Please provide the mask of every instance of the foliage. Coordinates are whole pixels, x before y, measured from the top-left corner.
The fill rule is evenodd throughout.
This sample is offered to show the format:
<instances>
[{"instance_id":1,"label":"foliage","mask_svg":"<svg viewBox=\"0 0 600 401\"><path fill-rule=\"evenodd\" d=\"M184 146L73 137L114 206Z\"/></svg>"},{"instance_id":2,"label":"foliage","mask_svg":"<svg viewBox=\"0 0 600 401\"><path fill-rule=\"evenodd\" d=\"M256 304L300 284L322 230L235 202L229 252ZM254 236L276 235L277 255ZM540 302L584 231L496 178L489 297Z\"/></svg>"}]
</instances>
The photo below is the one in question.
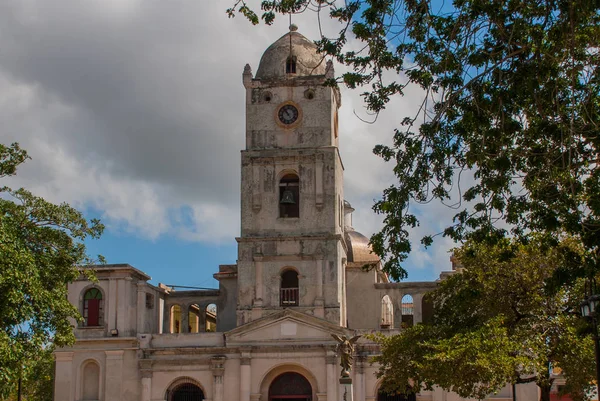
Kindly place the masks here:
<instances>
[{"instance_id":1,"label":"foliage","mask_svg":"<svg viewBox=\"0 0 600 401\"><path fill-rule=\"evenodd\" d=\"M371 238L374 251L383 258L385 270L396 280L407 276L402 264L411 249L409 231L420 223L414 204L442 203L458 211L442 233L432 233L420 241L429 246L435 235L442 234L455 240L474 239L497 239L509 235L519 238L529 231L545 232L550 243L556 243L560 232L578 238L590 254L567 278L593 274L598 268L600 237L599 125L600 121L600 0L455 0L451 3L422 0L350 0L343 2L316 0L270 0L261 2L262 16L251 8L259 2L236 0L228 12L231 17L240 11L255 25L262 19L269 25L278 13L313 11L326 13L344 25L337 37L319 39L319 49L351 68L337 80L352 88L365 87L364 100L371 111L379 113L394 95L402 95L408 85L417 85L425 94L418 114L405 116L395 133L393 146L376 146L375 153L393 164L398 183L386 189L373 209L385 217L383 230ZM348 50L349 38L358 40L360 51Z\"/></svg>"},{"instance_id":2,"label":"foliage","mask_svg":"<svg viewBox=\"0 0 600 401\"><path fill-rule=\"evenodd\" d=\"M53 401L54 387L54 358L53 353L55 347L51 346L44 349L33 359L26 361L23 372L21 389L23 401ZM13 384L9 395L6 401L14 401L18 400L18 382Z\"/></svg>"},{"instance_id":3,"label":"foliage","mask_svg":"<svg viewBox=\"0 0 600 401\"><path fill-rule=\"evenodd\" d=\"M28 361L34 360L44 353L48 343L52 341L57 346L71 344L74 340L70 319L79 319L77 309L67 300L67 284L78 278L79 272L75 266L91 262L86 255L84 241L87 237L98 238L104 228L96 219L88 223L82 214L65 203L56 205L36 196L24 189L14 190L5 186L0 188L0 396L5 395L16 382L20 371ZM16 144L9 146L0 145L0 179L15 174L16 168L28 158L27 153Z\"/></svg>"},{"instance_id":4,"label":"foliage","mask_svg":"<svg viewBox=\"0 0 600 401\"><path fill-rule=\"evenodd\" d=\"M551 369L559 367L567 380L565 391L570 393L577 399L585 399L584 395L594 379L595 365L592 337L580 331L584 325L579 314L579 303L583 295L581 286L577 285L556 291L545 283L561 265L573 263L563 255L583 254L580 245L572 239L562 241L558 247L546 248L543 238L534 237L527 246L516 241L502 240L494 245L480 244L469 242L455 253L465 269L443 281L431 295L434 307L434 319L432 325L418 325L391 337L378 336L377 341L381 344L382 354L375 359L380 365L379 375L384 376L384 386L389 392L401 389L411 383L416 391L437 385L466 397L482 398L501 389L507 383L536 383L542 390L542 400L548 400L553 378L550 374Z\"/></svg>"}]
</instances>

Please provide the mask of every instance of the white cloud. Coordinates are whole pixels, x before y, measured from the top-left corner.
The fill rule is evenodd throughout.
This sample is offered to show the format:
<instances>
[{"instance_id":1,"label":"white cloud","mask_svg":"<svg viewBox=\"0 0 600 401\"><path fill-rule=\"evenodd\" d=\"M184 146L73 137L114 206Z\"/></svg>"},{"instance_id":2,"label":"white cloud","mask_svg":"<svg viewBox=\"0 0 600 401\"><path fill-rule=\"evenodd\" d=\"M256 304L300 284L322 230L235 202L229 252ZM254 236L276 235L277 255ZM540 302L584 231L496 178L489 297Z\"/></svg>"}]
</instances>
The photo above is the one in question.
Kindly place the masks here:
<instances>
[{"instance_id":1,"label":"white cloud","mask_svg":"<svg viewBox=\"0 0 600 401\"><path fill-rule=\"evenodd\" d=\"M0 6L0 143L18 141L33 157L11 181L13 186L22 185L55 202L66 201L81 208L88 207L97 210L111 230L129 232L151 240L165 234L189 241L218 242L231 239L239 233L239 202L240 150L244 145L244 90L240 79L244 66L248 61L256 72L261 54L267 46L287 31L287 18L280 18L274 27L254 27L239 17L229 21L224 12L231 2L127 0L96 1L62 0L55 2L43 0L6 0ZM415 111L419 92L408 92L404 98L394 99L374 124L364 124L353 113L367 117L358 91L343 90L343 105L340 116L341 153L345 167L345 197L355 206L354 226L368 236L379 229L382 219L371 211L372 202L393 182L392 166L375 157L370 150L377 144L391 142L393 131L404 116ZM444 246L427 252L417 249L412 261L417 268L447 269L447 242L438 241ZM320 34L313 14L293 17L305 37L316 38ZM434 228L449 213L438 207L434 221L425 221L418 234ZM325 20L325 31L332 35L339 29L333 21Z\"/></svg>"}]
</instances>

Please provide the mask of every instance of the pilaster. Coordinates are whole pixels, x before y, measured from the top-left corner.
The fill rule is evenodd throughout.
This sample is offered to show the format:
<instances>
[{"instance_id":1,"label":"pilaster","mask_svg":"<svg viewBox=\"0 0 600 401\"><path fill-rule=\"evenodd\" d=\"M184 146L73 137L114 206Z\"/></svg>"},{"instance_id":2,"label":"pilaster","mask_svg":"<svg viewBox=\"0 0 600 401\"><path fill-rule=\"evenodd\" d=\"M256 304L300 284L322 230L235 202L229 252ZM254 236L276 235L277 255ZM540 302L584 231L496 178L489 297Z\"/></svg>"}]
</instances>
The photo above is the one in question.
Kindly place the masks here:
<instances>
[{"instance_id":1,"label":"pilaster","mask_svg":"<svg viewBox=\"0 0 600 401\"><path fill-rule=\"evenodd\" d=\"M105 351L106 357L105 380L105 400L121 400L122 374L122 368L124 352L123 350L112 350L110 351Z\"/></svg>"},{"instance_id":2,"label":"pilaster","mask_svg":"<svg viewBox=\"0 0 600 401\"><path fill-rule=\"evenodd\" d=\"M251 349L243 349L240 354L240 401L250 401L251 379Z\"/></svg>"},{"instance_id":3,"label":"pilaster","mask_svg":"<svg viewBox=\"0 0 600 401\"><path fill-rule=\"evenodd\" d=\"M74 398L74 387L72 380L73 376L73 364L72 366L74 352L55 352L54 356L56 364L55 367L55 375L54 398L56 400L72 401Z\"/></svg>"},{"instance_id":4,"label":"pilaster","mask_svg":"<svg viewBox=\"0 0 600 401\"><path fill-rule=\"evenodd\" d=\"M211 369L213 376L213 401L223 401L224 395L224 382L223 384L226 356L216 356L211 359Z\"/></svg>"}]
</instances>

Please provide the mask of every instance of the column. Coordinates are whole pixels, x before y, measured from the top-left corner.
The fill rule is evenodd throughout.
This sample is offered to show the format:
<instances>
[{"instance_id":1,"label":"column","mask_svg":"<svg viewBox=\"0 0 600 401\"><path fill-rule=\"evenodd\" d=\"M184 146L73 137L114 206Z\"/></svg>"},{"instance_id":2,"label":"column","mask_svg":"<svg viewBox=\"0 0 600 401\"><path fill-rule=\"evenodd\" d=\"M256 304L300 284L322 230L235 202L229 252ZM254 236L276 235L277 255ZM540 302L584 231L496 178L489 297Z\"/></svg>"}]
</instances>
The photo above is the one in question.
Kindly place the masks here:
<instances>
[{"instance_id":1,"label":"column","mask_svg":"<svg viewBox=\"0 0 600 401\"><path fill-rule=\"evenodd\" d=\"M130 319L131 297L132 283L132 277L125 277L117 281L118 297L118 301L115 307L117 316L116 319L117 321L116 326L119 336L131 336L137 325L135 320Z\"/></svg>"},{"instance_id":2,"label":"column","mask_svg":"<svg viewBox=\"0 0 600 401\"><path fill-rule=\"evenodd\" d=\"M146 283L141 281L137 283L137 306L136 310L137 318L137 333L145 333L145 320L146 298L146 294L144 290Z\"/></svg>"},{"instance_id":3,"label":"column","mask_svg":"<svg viewBox=\"0 0 600 401\"><path fill-rule=\"evenodd\" d=\"M323 256L320 252L315 255L316 286L316 298L314 304L315 307L314 314L316 317L325 318L324 307L323 280Z\"/></svg>"},{"instance_id":4,"label":"column","mask_svg":"<svg viewBox=\"0 0 600 401\"><path fill-rule=\"evenodd\" d=\"M74 387L74 383L71 381L74 376L72 363L74 352L55 352L54 356L56 364L55 367L55 375L54 398L56 400L60 400L69 401L73 400Z\"/></svg>"},{"instance_id":5,"label":"column","mask_svg":"<svg viewBox=\"0 0 600 401\"><path fill-rule=\"evenodd\" d=\"M216 356L211 359L211 369L213 376L213 401L223 401L224 395L224 385L223 381L224 377L224 365L226 358L225 356Z\"/></svg>"},{"instance_id":6,"label":"column","mask_svg":"<svg viewBox=\"0 0 600 401\"><path fill-rule=\"evenodd\" d=\"M162 332L165 333L171 333L171 309L172 305L168 304L165 301L165 305L163 309L163 328Z\"/></svg>"},{"instance_id":7,"label":"column","mask_svg":"<svg viewBox=\"0 0 600 401\"><path fill-rule=\"evenodd\" d=\"M261 253L257 253L253 256L255 271L255 296L253 302L252 317L253 321L262 317L263 297L263 256Z\"/></svg>"},{"instance_id":8,"label":"column","mask_svg":"<svg viewBox=\"0 0 600 401\"><path fill-rule=\"evenodd\" d=\"M141 375L141 396L140 401L151 401L152 377L152 360L140 360L139 363Z\"/></svg>"},{"instance_id":9,"label":"column","mask_svg":"<svg viewBox=\"0 0 600 401\"><path fill-rule=\"evenodd\" d=\"M105 379L105 395L104 399L109 400L121 400L122 371L122 367L124 351L122 350L115 350L113 351L105 351L106 356Z\"/></svg>"},{"instance_id":10,"label":"column","mask_svg":"<svg viewBox=\"0 0 600 401\"><path fill-rule=\"evenodd\" d=\"M357 355L355 359L356 362L355 367L355 394L354 401L365 401L365 377L364 373L365 367L364 368L365 357Z\"/></svg>"},{"instance_id":11,"label":"column","mask_svg":"<svg viewBox=\"0 0 600 401\"><path fill-rule=\"evenodd\" d=\"M189 333L189 305L183 304L180 306L181 314L181 328L180 332L183 333Z\"/></svg>"},{"instance_id":12,"label":"column","mask_svg":"<svg viewBox=\"0 0 600 401\"><path fill-rule=\"evenodd\" d=\"M328 349L326 357L327 383L327 401L337 401L337 391L338 383L336 371L337 357L334 351Z\"/></svg>"},{"instance_id":13,"label":"column","mask_svg":"<svg viewBox=\"0 0 600 401\"><path fill-rule=\"evenodd\" d=\"M239 401L250 401L251 383L251 353L249 349L247 350L242 350L240 360L240 397Z\"/></svg>"},{"instance_id":14,"label":"column","mask_svg":"<svg viewBox=\"0 0 600 401\"><path fill-rule=\"evenodd\" d=\"M254 164L252 167L252 207L254 211L260 211L262 202L261 181L261 174L262 166L258 164Z\"/></svg>"},{"instance_id":15,"label":"column","mask_svg":"<svg viewBox=\"0 0 600 401\"><path fill-rule=\"evenodd\" d=\"M323 154L317 154L315 164L315 203L317 208L321 208L324 202L323 187L324 186L323 181Z\"/></svg>"},{"instance_id":16,"label":"column","mask_svg":"<svg viewBox=\"0 0 600 401\"><path fill-rule=\"evenodd\" d=\"M413 311L414 315L413 318L413 322L415 325L422 322L422 306L423 294L414 294L413 297Z\"/></svg>"},{"instance_id":17,"label":"column","mask_svg":"<svg viewBox=\"0 0 600 401\"><path fill-rule=\"evenodd\" d=\"M109 280L109 288L106 295L107 299L105 302L107 309L106 314L107 312L108 333L110 333L112 329L117 329L117 309L119 301L118 286L117 279L111 277Z\"/></svg>"}]
</instances>

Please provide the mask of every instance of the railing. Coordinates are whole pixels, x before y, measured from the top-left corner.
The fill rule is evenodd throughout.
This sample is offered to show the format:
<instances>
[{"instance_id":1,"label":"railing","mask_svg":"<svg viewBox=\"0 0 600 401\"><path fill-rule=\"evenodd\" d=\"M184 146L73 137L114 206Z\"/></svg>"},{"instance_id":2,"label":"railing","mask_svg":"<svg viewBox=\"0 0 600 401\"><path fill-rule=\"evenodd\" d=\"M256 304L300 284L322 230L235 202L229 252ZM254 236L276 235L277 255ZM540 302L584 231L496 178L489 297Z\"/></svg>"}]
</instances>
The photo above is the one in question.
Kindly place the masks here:
<instances>
[{"instance_id":1,"label":"railing","mask_svg":"<svg viewBox=\"0 0 600 401\"><path fill-rule=\"evenodd\" d=\"M280 291L280 306L298 306L299 294L299 288L282 288Z\"/></svg>"}]
</instances>

